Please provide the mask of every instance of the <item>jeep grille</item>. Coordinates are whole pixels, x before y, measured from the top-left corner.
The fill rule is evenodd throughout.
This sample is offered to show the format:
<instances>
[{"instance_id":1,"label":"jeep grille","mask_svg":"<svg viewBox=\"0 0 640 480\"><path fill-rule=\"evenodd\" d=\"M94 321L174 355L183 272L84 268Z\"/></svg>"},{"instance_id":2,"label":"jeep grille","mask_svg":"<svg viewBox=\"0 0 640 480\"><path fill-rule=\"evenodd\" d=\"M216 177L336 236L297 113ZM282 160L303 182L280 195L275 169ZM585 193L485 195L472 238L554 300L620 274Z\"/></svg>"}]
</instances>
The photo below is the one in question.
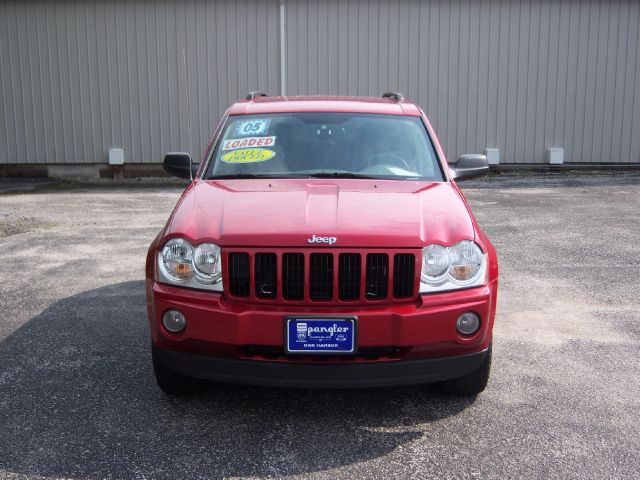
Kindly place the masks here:
<instances>
[{"instance_id":1,"label":"jeep grille","mask_svg":"<svg viewBox=\"0 0 640 480\"><path fill-rule=\"evenodd\" d=\"M419 251L370 251L359 252L322 248L280 252L267 249L232 249L223 251L224 281L230 296L261 302L299 302L368 303L373 302L406 301L415 297L418 284L416 259L420 260Z\"/></svg>"}]
</instances>

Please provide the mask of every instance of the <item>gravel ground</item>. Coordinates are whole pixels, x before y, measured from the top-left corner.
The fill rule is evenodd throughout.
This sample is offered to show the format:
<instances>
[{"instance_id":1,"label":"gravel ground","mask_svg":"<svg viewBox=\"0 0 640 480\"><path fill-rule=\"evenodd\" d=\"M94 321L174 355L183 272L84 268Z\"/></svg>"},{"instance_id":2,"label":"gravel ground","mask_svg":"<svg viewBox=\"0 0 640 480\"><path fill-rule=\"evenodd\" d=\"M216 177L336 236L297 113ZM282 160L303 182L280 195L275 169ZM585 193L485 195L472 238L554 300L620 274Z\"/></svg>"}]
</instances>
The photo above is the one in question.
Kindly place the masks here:
<instances>
[{"instance_id":1,"label":"gravel ground","mask_svg":"<svg viewBox=\"0 0 640 480\"><path fill-rule=\"evenodd\" d=\"M638 478L640 474L640 376L637 369L640 341L640 176L632 173L609 175L504 175L463 184L478 219L497 247L501 264L501 286L496 324L492 378L486 392L473 400L447 397L430 387L352 391L300 391L219 385L189 399L169 399L157 389L152 376L143 286L143 260L147 246L165 222L180 192L173 186L72 187L20 193L14 181L0 198L0 389L0 478L185 478L274 477L325 478Z\"/></svg>"}]
</instances>

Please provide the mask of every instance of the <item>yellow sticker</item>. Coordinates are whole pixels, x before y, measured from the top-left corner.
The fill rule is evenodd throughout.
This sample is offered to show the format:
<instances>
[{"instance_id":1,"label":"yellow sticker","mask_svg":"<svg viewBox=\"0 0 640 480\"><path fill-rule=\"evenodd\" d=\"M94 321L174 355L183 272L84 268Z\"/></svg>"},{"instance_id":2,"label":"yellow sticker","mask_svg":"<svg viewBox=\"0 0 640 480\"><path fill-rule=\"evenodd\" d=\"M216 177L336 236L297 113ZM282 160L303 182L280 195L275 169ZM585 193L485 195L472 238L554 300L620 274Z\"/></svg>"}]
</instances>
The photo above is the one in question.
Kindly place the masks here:
<instances>
[{"instance_id":1,"label":"yellow sticker","mask_svg":"<svg viewBox=\"0 0 640 480\"><path fill-rule=\"evenodd\" d=\"M251 148L249 149L242 149L229 152L222 155L222 161L226 163L252 163L265 161L275 157L275 152L267 149L255 148Z\"/></svg>"}]
</instances>

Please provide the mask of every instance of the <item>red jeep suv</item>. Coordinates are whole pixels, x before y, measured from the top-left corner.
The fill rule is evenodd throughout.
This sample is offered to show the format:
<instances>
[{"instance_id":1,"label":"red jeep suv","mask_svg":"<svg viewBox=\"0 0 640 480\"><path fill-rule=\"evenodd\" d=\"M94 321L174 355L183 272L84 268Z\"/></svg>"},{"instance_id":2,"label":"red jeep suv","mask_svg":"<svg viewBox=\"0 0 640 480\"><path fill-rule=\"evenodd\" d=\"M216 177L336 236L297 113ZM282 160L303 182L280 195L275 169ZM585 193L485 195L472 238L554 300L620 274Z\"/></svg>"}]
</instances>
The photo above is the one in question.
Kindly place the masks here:
<instances>
[{"instance_id":1,"label":"red jeep suv","mask_svg":"<svg viewBox=\"0 0 640 480\"><path fill-rule=\"evenodd\" d=\"M166 173L191 180L162 231L150 245L146 263L146 289L155 376L160 389L173 394L193 390L200 380L294 387L374 387L439 382L451 393L474 395L485 389L490 371L492 330L496 306L498 267L495 249L478 225L455 180L480 176L489 170L484 155L463 155L450 166L424 111L397 93L388 93L379 98L347 97L269 97L259 91L227 109L199 165L186 153L168 153L163 164Z\"/></svg>"}]
</instances>

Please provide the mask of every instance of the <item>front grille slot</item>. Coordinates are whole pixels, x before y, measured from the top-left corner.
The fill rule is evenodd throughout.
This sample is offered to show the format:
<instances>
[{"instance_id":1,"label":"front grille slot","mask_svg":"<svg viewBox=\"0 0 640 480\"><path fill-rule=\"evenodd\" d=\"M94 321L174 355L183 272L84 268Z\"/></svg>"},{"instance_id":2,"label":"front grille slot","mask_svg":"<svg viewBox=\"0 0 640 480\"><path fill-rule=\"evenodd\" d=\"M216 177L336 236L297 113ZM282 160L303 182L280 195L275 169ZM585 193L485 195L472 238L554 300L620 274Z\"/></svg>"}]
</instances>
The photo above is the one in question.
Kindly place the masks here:
<instances>
[{"instance_id":1,"label":"front grille slot","mask_svg":"<svg viewBox=\"0 0 640 480\"><path fill-rule=\"evenodd\" d=\"M243 296L245 297L249 295L250 282L249 257L248 253L238 252L233 252L229 254L229 278L230 282L229 289L231 294L235 296Z\"/></svg>"},{"instance_id":2,"label":"front grille slot","mask_svg":"<svg viewBox=\"0 0 640 480\"><path fill-rule=\"evenodd\" d=\"M275 253L257 253L255 256L255 290L257 298L274 299L277 295L277 257Z\"/></svg>"},{"instance_id":3,"label":"front grille slot","mask_svg":"<svg viewBox=\"0 0 640 480\"><path fill-rule=\"evenodd\" d=\"M329 253L312 253L310 256L310 271L309 276L310 298L313 300L330 300L333 295L333 255Z\"/></svg>"},{"instance_id":4,"label":"front grille slot","mask_svg":"<svg viewBox=\"0 0 640 480\"><path fill-rule=\"evenodd\" d=\"M394 258L393 287L393 294L395 298L408 298L413 296L415 264L415 258L413 254L396 254Z\"/></svg>"},{"instance_id":5,"label":"front grille slot","mask_svg":"<svg viewBox=\"0 0 640 480\"><path fill-rule=\"evenodd\" d=\"M388 293L388 267L389 263L387 254L367 254L366 271L366 287L365 291L366 298L374 300L386 298Z\"/></svg>"},{"instance_id":6,"label":"front grille slot","mask_svg":"<svg viewBox=\"0 0 640 480\"><path fill-rule=\"evenodd\" d=\"M304 286L305 282L304 267L304 255L301 253L284 253L282 257L282 276L283 298L290 300L302 300L304 296Z\"/></svg>"},{"instance_id":7,"label":"front grille slot","mask_svg":"<svg viewBox=\"0 0 640 480\"><path fill-rule=\"evenodd\" d=\"M339 299L347 301L352 300L356 300L360 297L361 271L361 255L357 253L341 253L339 256L339 281L338 285L339 295Z\"/></svg>"}]
</instances>

